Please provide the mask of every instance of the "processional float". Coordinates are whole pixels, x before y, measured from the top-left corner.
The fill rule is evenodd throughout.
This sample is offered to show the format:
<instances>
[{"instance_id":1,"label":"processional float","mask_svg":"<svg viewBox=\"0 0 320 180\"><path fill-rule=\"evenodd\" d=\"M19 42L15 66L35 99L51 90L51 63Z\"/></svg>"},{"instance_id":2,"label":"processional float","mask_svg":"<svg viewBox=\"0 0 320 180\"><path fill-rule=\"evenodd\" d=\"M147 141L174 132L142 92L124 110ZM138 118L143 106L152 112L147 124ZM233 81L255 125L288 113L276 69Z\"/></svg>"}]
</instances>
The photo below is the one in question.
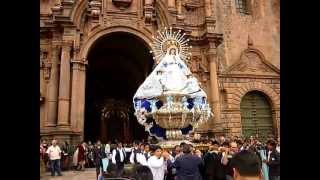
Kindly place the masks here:
<instances>
[{"instance_id":1,"label":"processional float","mask_svg":"<svg viewBox=\"0 0 320 180\"><path fill-rule=\"evenodd\" d=\"M155 137L160 140L160 145L168 147L172 147L185 140L187 135L193 130L213 116L211 109L207 101L207 95L200 87L198 82L189 69L187 65L191 55L190 50L192 47L188 45L189 39L184 38L185 34L180 31L173 31L171 27L158 32L157 36L153 37L154 41L151 45L152 49L153 57L157 64L151 73L139 87L133 98L135 114L139 123L144 126L146 131L148 131L150 135Z\"/></svg>"}]
</instances>

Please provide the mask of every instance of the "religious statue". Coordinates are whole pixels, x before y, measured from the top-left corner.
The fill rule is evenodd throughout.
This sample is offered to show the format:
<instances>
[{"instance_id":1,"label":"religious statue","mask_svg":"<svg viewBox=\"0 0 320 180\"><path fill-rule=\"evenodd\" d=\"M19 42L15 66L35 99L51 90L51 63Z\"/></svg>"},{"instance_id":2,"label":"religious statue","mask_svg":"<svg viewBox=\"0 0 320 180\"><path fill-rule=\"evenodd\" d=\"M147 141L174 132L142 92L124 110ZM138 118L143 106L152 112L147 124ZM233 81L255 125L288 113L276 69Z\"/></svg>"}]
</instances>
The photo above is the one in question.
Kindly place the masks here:
<instances>
[{"instance_id":1,"label":"religious statue","mask_svg":"<svg viewBox=\"0 0 320 180\"><path fill-rule=\"evenodd\" d=\"M176 32L172 32L172 28L168 29L165 28L164 32L158 32L159 36L156 37L153 46L154 58L157 59L158 64L146 79L140 86L134 96L133 100L134 102L135 114L140 124L144 125L146 130L153 136L159 139L176 140L180 140L192 131L193 127L198 127L199 119L208 120L212 114L209 106L206 100L207 97L205 92L200 88L198 80L192 74L187 65L187 60L189 57L190 53L186 52L192 47L187 44L189 40L184 38L185 34L181 34L180 31ZM153 118L152 122L147 123L146 118ZM208 117L207 112L210 112Z\"/></svg>"}]
</instances>

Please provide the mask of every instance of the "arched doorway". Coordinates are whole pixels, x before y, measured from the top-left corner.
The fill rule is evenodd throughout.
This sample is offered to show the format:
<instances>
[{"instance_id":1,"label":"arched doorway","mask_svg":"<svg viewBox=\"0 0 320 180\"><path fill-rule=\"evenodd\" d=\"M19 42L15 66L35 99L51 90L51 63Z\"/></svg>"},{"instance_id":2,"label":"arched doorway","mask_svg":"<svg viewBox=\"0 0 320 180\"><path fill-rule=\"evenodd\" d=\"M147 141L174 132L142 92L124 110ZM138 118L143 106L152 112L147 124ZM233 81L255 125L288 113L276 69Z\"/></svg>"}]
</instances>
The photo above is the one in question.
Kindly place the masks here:
<instances>
[{"instance_id":1,"label":"arched doorway","mask_svg":"<svg viewBox=\"0 0 320 180\"><path fill-rule=\"evenodd\" d=\"M258 91L252 91L250 92L249 92L242 98L240 106L241 111L241 115L242 133L244 137L257 136L259 140L264 141L271 135L274 135L273 123L272 112L271 106L266 96L262 93Z\"/></svg>"},{"instance_id":2,"label":"arched doorway","mask_svg":"<svg viewBox=\"0 0 320 180\"><path fill-rule=\"evenodd\" d=\"M143 139L147 138L147 134L142 126L139 125L133 113L132 98L139 86L145 79L152 69L153 63L152 57L144 41L132 34L124 32L114 32L98 39L93 45L88 54L88 67L86 77L86 96L85 113L84 136L84 140L89 140L94 141L99 139L105 142L108 140L120 140L124 142L128 142L134 139Z\"/></svg>"}]
</instances>

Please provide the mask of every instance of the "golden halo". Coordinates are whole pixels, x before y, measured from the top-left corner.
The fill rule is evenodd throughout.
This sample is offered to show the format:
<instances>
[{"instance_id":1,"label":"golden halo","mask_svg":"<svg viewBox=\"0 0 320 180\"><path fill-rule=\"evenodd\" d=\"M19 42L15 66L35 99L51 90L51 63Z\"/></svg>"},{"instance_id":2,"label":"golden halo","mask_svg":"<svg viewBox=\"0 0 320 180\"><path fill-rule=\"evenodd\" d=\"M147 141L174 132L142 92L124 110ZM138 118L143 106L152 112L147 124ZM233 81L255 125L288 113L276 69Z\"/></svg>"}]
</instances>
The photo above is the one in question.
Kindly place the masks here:
<instances>
[{"instance_id":1,"label":"golden halo","mask_svg":"<svg viewBox=\"0 0 320 180\"><path fill-rule=\"evenodd\" d=\"M192 47L188 45L189 39L184 38L185 34L184 32L182 35L181 30L173 32L171 26L168 30L165 26L164 31L158 31L157 35L155 38L153 35L154 42L151 44L152 50L150 53L154 53L154 57L153 57L158 63L166 54L168 49L171 48L176 47L177 51L177 55L179 55L181 59L187 62L188 58L189 58L190 54L189 52Z\"/></svg>"}]
</instances>

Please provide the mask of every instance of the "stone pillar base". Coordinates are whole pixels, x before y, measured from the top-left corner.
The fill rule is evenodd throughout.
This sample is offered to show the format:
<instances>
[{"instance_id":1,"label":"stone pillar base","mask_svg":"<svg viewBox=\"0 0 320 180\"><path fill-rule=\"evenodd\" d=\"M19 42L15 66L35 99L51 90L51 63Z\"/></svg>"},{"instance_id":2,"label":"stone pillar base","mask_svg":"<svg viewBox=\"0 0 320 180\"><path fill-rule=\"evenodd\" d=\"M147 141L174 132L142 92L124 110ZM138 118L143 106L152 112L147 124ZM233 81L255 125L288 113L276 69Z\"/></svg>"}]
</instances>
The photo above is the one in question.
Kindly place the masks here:
<instances>
[{"instance_id":1,"label":"stone pillar base","mask_svg":"<svg viewBox=\"0 0 320 180\"><path fill-rule=\"evenodd\" d=\"M82 140L82 135L81 133L73 132L69 129L71 128L59 128L61 127L54 129L56 130L45 129L40 132L40 135L42 139L45 139L50 142L53 138L57 139L58 140L58 144L61 145L66 141L70 144L73 145L78 145Z\"/></svg>"}]
</instances>

